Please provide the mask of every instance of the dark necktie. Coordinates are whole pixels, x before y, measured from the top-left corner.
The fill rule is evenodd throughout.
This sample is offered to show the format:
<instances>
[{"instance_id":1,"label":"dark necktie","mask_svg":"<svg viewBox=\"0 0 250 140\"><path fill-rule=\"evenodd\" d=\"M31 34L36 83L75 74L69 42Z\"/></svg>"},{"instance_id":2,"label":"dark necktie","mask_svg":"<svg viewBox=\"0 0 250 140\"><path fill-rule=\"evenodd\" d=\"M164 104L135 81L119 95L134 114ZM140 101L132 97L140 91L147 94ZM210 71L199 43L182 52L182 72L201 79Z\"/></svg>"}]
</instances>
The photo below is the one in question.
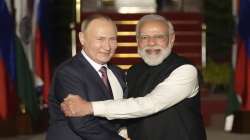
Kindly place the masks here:
<instances>
[{"instance_id":1,"label":"dark necktie","mask_svg":"<svg viewBox=\"0 0 250 140\"><path fill-rule=\"evenodd\" d=\"M105 86L110 94L113 96L112 94L112 90L108 79L107 72L107 68L103 66L102 66L99 71L101 72L101 78L105 85Z\"/></svg>"}]
</instances>

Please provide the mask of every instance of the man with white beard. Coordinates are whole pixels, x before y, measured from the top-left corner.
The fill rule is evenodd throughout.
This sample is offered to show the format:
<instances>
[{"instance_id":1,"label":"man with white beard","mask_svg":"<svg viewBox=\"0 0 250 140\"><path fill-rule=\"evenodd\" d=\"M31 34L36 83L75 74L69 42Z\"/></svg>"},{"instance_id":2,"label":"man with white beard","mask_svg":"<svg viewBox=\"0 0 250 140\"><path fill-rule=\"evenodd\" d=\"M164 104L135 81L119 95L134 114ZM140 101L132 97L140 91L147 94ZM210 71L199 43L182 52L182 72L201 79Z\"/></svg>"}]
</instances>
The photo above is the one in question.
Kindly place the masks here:
<instances>
[{"instance_id":1,"label":"man with white beard","mask_svg":"<svg viewBox=\"0 0 250 140\"><path fill-rule=\"evenodd\" d=\"M127 82L129 90L129 99L111 100L92 102L88 102L82 99L78 96L69 95L61 105L61 106L66 116L81 116L92 115L101 117L105 117L109 119L128 119L128 134L131 140L206 140L206 136L200 108L199 79L198 70L188 61L172 52L171 53L175 38L175 34L172 23L163 17L158 15L147 15L141 18L136 28L138 48L138 54L142 57L143 62L136 64L129 69L127 76Z\"/></svg>"}]
</instances>

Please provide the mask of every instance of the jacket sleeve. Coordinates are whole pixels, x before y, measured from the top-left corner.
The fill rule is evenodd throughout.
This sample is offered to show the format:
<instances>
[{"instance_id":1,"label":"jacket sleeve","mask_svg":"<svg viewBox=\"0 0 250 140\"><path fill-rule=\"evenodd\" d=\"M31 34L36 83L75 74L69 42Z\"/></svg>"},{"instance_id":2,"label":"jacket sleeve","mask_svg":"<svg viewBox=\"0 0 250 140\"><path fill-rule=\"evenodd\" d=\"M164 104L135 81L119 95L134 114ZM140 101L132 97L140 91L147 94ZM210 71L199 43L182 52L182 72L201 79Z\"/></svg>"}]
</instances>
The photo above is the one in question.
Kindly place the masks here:
<instances>
[{"instance_id":1,"label":"jacket sleeve","mask_svg":"<svg viewBox=\"0 0 250 140\"><path fill-rule=\"evenodd\" d=\"M88 116L84 117L68 117L68 123L70 128L78 135L83 139L90 140L122 140L124 139L120 136L119 136L117 132L110 130L106 128L101 124L99 122L94 116ZM83 98L87 99L86 87L85 89L84 87L84 83L80 80L79 75L67 72L62 72L62 71L58 73L57 74L55 78L55 95L60 104L66 96L67 97L68 94L78 94Z\"/></svg>"}]
</instances>

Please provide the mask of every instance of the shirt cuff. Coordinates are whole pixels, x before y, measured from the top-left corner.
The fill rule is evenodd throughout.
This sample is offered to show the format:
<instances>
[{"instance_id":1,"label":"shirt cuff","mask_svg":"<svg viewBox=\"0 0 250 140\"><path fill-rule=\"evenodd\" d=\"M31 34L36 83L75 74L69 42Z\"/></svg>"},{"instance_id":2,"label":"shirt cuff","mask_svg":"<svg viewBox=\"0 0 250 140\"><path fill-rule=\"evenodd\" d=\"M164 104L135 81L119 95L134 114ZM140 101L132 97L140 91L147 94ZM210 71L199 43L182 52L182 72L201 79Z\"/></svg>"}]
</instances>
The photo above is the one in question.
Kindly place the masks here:
<instances>
[{"instance_id":1,"label":"shirt cuff","mask_svg":"<svg viewBox=\"0 0 250 140\"><path fill-rule=\"evenodd\" d=\"M120 136L126 139L128 138L127 128L126 127L122 127L119 131L120 132L118 132Z\"/></svg>"},{"instance_id":2,"label":"shirt cuff","mask_svg":"<svg viewBox=\"0 0 250 140\"><path fill-rule=\"evenodd\" d=\"M96 101L92 102L91 101L93 111L93 115L96 116L104 117L103 116L103 115L106 111L105 110L105 105L103 103Z\"/></svg>"}]
</instances>

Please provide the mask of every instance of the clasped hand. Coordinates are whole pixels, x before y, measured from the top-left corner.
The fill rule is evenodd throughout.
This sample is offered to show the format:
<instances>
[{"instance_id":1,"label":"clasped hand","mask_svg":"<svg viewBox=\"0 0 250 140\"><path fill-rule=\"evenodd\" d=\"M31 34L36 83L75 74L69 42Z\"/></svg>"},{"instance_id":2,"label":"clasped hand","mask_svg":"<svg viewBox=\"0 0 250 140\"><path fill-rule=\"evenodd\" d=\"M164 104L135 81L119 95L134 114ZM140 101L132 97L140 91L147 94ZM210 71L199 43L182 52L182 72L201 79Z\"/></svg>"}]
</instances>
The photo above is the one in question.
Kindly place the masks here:
<instances>
[{"instance_id":1,"label":"clasped hand","mask_svg":"<svg viewBox=\"0 0 250 140\"><path fill-rule=\"evenodd\" d=\"M75 95L69 94L60 105L61 106L61 110L64 112L65 116L70 117L81 117L92 114L93 110L92 112L92 107L91 103L83 99L78 95Z\"/></svg>"}]
</instances>

